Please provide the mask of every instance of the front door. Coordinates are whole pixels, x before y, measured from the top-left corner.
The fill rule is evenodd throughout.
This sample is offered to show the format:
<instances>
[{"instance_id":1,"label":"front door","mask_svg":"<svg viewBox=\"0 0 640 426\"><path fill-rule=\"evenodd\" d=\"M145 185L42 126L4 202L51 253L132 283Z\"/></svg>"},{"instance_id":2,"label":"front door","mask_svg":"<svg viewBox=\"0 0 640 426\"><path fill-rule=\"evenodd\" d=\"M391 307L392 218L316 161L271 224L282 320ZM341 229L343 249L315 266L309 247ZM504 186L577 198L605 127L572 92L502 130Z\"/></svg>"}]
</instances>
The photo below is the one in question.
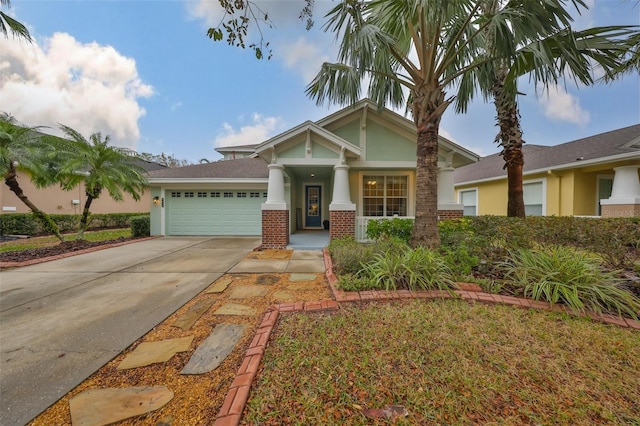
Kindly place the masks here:
<instances>
[{"instance_id":1,"label":"front door","mask_svg":"<svg viewBox=\"0 0 640 426\"><path fill-rule=\"evenodd\" d=\"M321 186L306 186L305 195L306 208L306 219L305 223L306 227L321 227Z\"/></svg>"}]
</instances>

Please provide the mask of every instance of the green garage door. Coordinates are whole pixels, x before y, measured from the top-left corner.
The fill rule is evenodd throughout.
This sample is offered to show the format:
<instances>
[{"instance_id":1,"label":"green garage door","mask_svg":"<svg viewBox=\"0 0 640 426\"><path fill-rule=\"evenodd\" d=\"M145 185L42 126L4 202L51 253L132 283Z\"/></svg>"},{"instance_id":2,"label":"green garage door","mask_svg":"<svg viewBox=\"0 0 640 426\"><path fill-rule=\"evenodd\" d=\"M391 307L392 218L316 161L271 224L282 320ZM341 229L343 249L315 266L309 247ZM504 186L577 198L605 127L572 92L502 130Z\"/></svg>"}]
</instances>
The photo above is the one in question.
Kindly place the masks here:
<instances>
[{"instance_id":1,"label":"green garage door","mask_svg":"<svg viewBox=\"0 0 640 426\"><path fill-rule=\"evenodd\" d=\"M166 207L167 235L261 235L261 203L266 202L266 190L257 190L186 190L176 191L168 190L165 197Z\"/></svg>"}]
</instances>

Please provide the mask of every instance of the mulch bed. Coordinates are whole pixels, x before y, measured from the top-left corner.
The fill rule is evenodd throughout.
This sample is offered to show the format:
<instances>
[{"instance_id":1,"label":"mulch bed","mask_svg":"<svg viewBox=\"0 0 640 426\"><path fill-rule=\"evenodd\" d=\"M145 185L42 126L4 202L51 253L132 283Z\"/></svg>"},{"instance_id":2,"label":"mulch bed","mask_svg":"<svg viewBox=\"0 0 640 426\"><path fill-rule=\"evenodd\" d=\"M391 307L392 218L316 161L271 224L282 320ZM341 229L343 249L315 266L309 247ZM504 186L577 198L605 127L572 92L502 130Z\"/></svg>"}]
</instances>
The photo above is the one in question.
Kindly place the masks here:
<instances>
[{"instance_id":1,"label":"mulch bed","mask_svg":"<svg viewBox=\"0 0 640 426\"><path fill-rule=\"evenodd\" d=\"M84 240L78 240L66 241L53 246L44 247L0 253L0 262L22 262L70 253L90 248L124 242L135 239L131 237L127 238L121 237L117 239L103 241L91 242Z\"/></svg>"}]
</instances>

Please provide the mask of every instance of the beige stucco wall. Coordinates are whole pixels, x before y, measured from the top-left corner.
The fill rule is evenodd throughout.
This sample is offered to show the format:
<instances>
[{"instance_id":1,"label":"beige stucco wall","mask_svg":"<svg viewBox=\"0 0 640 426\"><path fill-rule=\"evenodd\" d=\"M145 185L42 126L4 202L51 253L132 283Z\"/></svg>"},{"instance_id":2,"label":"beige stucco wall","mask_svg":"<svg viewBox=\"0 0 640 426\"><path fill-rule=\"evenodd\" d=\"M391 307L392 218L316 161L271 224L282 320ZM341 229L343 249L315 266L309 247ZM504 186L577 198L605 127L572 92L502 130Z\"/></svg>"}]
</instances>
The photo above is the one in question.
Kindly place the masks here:
<instances>
[{"instance_id":1,"label":"beige stucco wall","mask_svg":"<svg viewBox=\"0 0 640 426\"><path fill-rule=\"evenodd\" d=\"M83 184L71 191L64 191L57 186L40 189L36 188L25 174L19 172L18 181L25 195L40 209L49 214L81 214L86 198ZM90 209L92 213L149 213L151 205L151 198L147 190L143 193L140 201L136 202L131 196L125 193L123 202L117 202L112 199L107 192L103 191L101 197L93 201ZM0 186L0 205L2 213L26 213L30 212L29 208L2 182ZM74 204L72 200L78 200L78 204Z\"/></svg>"}]
</instances>

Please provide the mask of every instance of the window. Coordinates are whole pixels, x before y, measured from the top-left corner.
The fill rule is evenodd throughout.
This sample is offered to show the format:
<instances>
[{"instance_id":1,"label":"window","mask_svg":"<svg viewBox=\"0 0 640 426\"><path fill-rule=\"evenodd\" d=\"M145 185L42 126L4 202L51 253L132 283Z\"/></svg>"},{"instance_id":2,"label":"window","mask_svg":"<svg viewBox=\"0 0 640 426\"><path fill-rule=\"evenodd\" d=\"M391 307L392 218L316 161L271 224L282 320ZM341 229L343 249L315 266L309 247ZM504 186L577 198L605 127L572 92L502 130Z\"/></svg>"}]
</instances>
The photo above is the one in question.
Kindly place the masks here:
<instances>
[{"instance_id":1,"label":"window","mask_svg":"<svg viewBox=\"0 0 640 426\"><path fill-rule=\"evenodd\" d=\"M207 193L205 192L198 192L197 195L198 198L205 198L207 197Z\"/></svg>"},{"instance_id":2,"label":"window","mask_svg":"<svg viewBox=\"0 0 640 426\"><path fill-rule=\"evenodd\" d=\"M459 201L464 207L463 216L477 216L477 189L471 189L469 190L463 190L459 191Z\"/></svg>"},{"instance_id":3,"label":"window","mask_svg":"<svg viewBox=\"0 0 640 426\"><path fill-rule=\"evenodd\" d=\"M237 195L238 198L245 198L247 197L247 193L245 192L238 192Z\"/></svg>"},{"instance_id":4,"label":"window","mask_svg":"<svg viewBox=\"0 0 640 426\"><path fill-rule=\"evenodd\" d=\"M364 175L362 183L363 195L363 216L407 216L408 194L408 176Z\"/></svg>"},{"instance_id":5,"label":"window","mask_svg":"<svg viewBox=\"0 0 640 426\"><path fill-rule=\"evenodd\" d=\"M171 192L171 197L174 198L180 198L181 196L181 192Z\"/></svg>"},{"instance_id":6,"label":"window","mask_svg":"<svg viewBox=\"0 0 640 426\"><path fill-rule=\"evenodd\" d=\"M263 192L263 198L267 198L267 192Z\"/></svg>"},{"instance_id":7,"label":"window","mask_svg":"<svg viewBox=\"0 0 640 426\"><path fill-rule=\"evenodd\" d=\"M211 198L220 198L220 192L211 192L210 194Z\"/></svg>"},{"instance_id":8,"label":"window","mask_svg":"<svg viewBox=\"0 0 640 426\"><path fill-rule=\"evenodd\" d=\"M224 192L223 195L224 198L233 198L233 192Z\"/></svg>"},{"instance_id":9,"label":"window","mask_svg":"<svg viewBox=\"0 0 640 426\"><path fill-rule=\"evenodd\" d=\"M192 191L186 191L184 194L185 198L194 198L194 192Z\"/></svg>"},{"instance_id":10,"label":"window","mask_svg":"<svg viewBox=\"0 0 640 426\"><path fill-rule=\"evenodd\" d=\"M260 193L258 192L250 192L250 198L260 198Z\"/></svg>"},{"instance_id":11,"label":"window","mask_svg":"<svg viewBox=\"0 0 640 426\"><path fill-rule=\"evenodd\" d=\"M543 181L536 181L538 182L523 183L523 190L525 209L525 214L528 216L541 216L545 215L544 196Z\"/></svg>"}]
</instances>

